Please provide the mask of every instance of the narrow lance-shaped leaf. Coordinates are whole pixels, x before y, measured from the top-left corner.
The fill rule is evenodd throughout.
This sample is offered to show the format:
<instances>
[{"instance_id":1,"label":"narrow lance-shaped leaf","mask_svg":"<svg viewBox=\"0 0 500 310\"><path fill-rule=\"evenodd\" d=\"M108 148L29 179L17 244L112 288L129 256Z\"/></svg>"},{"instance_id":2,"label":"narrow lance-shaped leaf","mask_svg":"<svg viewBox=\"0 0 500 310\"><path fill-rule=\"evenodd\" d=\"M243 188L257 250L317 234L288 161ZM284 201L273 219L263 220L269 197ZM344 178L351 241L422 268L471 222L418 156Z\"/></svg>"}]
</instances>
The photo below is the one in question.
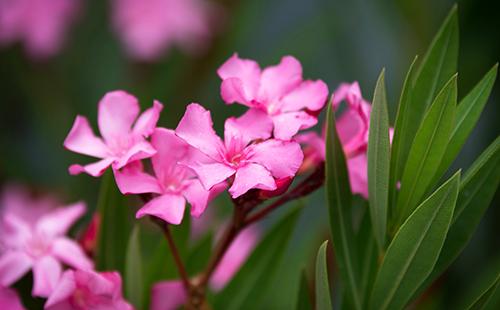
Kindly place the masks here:
<instances>
[{"instance_id":1,"label":"narrow lance-shaped leaf","mask_svg":"<svg viewBox=\"0 0 500 310\"><path fill-rule=\"evenodd\" d=\"M435 175L432 184L435 184L442 176L459 153L476 124L482 112L492 90L497 74L498 64L495 65L483 78L461 101L457 107L455 125L450 138L445 154Z\"/></svg>"},{"instance_id":2,"label":"narrow lance-shaped leaf","mask_svg":"<svg viewBox=\"0 0 500 310\"><path fill-rule=\"evenodd\" d=\"M125 294L128 300L137 308L141 308L143 305L143 290L144 286L143 279L143 264L140 243L139 232L140 234L139 226L136 224L129 239L126 256L125 276L124 278Z\"/></svg>"},{"instance_id":3,"label":"narrow lance-shaped leaf","mask_svg":"<svg viewBox=\"0 0 500 310\"><path fill-rule=\"evenodd\" d=\"M97 270L118 270L122 275L124 271L127 243L131 228L130 215L130 211L127 206L125 198L118 190L114 182L112 173L109 171L103 175L101 182L101 186L97 206L97 210L101 218L98 236L98 242L96 256L96 266Z\"/></svg>"},{"instance_id":4,"label":"narrow lance-shaped leaf","mask_svg":"<svg viewBox=\"0 0 500 310\"><path fill-rule=\"evenodd\" d=\"M376 278L369 304L371 309L383 310L388 309L403 309L414 293L431 272L437 260L450 225L457 197L460 177L460 172L458 172L438 189L416 209L400 228L388 248Z\"/></svg>"},{"instance_id":5,"label":"narrow lance-shaped leaf","mask_svg":"<svg viewBox=\"0 0 500 310\"><path fill-rule=\"evenodd\" d=\"M396 212L397 216L397 224L402 223L421 201L429 186L431 181L430 176L433 176L439 165L446 149L454 123L455 117L457 90L457 80L455 75L445 86L436 98L426 115L416 135L411 147L409 156L405 166L401 182L401 189L399 194Z\"/></svg>"},{"instance_id":6,"label":"narrow lance-shaped leaf","mask_svg":"<svg viewBox=\"0 0 500 310\"><path fill-rule=\"evenodd\" d=\"M316 300L316 309L321 310L331 310L332 306L330 294L329 280L328 279L327 260L326 253L328 241L325 241L321 246L318 252L316 262L316 288L315 292Z\"/></svg>"},{"instance_id":7,"label":"narrow lance-shaped leaf","mask_svg":"<svg viewBox=\"0 0 500 310\"><path fill-rule=\"evenodd\" d=\"M300 282L299 293L298 291L296 310L312 310L313 306L311 300L311 296L310 294L306 275L304 270L302 274Z\"/></svg>"},{"instance_id":8,"label":"narrow lance-shaped leaf","mask_svg":"<svg viewBox=\"0 0 500 310\"><path fill-rule=\"evenodd\" d=\"M384 75L386 70L382 70L379 77L375 88L370 119L368 150L368 178L369 200L370 212L374 234L380 251L382 251L385 245L386 234L387 214L389 187L390 144L389 137L389 123Z\"/></svg>"},{"instance_id":9,"label":"narrow lance-shaped leaf","mask_svg":"<svg viewBox=\"0 0 500 310\"><path fill-rule=\"evenodd\" d=\"M390 167L389 195L390 201L389 217L392 218L393 214L393 209L396 203L398 190L397 189L397 183L401 178L411 145L414 133L408 132L408 128L410 125L412 114L411 106L412 83L416 71L415 66L418 57L416 56L411 64L405 79L400 97L395 124L393 142L392 140Z\"/></svg>"},{"instance_id":10,"label":"narrow lance-shaped leaf","mask_svg":"<svg viewBox=\"0 0 500 310\"><path fill-rule=\"evenodd\" d=\"M468 170L465 174L461 184L453 219L445 242L437 263L431 275L425 283L430 283L440 275L457 257L466 246L480 222L481 219L491 202L500 184L500 135L479 157Z\"/></svg>"},{"instance_id":11,"label":"narrow lance-shaped leaf","mask_svg":"<svg viewBox=\"0 0 500 310\"><path fill-rule=\"evenodd\" d=\"M357 251L360 258L359 272L360 276L360 293L364 301L362 308L366 308L369 297L375 278L378 266L378 257L379 253L377 250L377 245L373 235L371 221L369 213L367 209L360 223L359 230L356 235Z\"/></svg>"},{"instance_id":12,"label":"narrow lance-shaped leaf","mask_svg":"<svg viewBox=\"0 0 500 310\"><path fill-rule=\"evenodd\" d=\"M423 59L415 78L412 93L412 101L410 106L411 114L411 120L408 124L406 139L411 143L415 134L426 111L440 90L457 70L459 39L457 9L456 4L451 10L432 42Z\"/></svg>"},{"instance_id":13,"label":"narrow lance-shaped leaf","mask_svg":"<svg viewBox=\"0 0 500 310\"><path fill-rule=\"evenodd\" d=\"M328 107L327 118L326 151L326 189L328 205L330 217L330 224L335 255L339 270L343 288L346 293L348 303L355 309L361 309L362 302L359 289L357 270L358 260L356 254L354 232L352 224L352 216L351 203L352 195L350 189L345 158L344 152L335 128L335 122L331 103Z\"/></svg>"},{"instance_id":14,"label":"narrow lance-shaped leaf","mask_svg":"<svg viewBox=\"0 0 500 310\"><path fill-rule=\"evenodd\" d=\"M489 307L490 301L491 299L498 289L500 285L500 272L499 270L496 277L494 280L488 287L485 291L481 293L467 309L474 310L478 310L485 309L488 305Z\"/></svg>"},{"instance_id":15,"label":"narrow lance-shaped leaf","mask_svg":"<svg viewBox=\"0 0 500 310\"><path fill-rule=\"evenodd\" d=\"M300 212L301 208L296 208L281 219L266 235L266 236L255 249L244 265L233 278L229 284L216 297L214 304L214 309L242 309L244 304L246 309L258 309L262 308L261 302L263 295L272 289L269 284L272 283L273 275L280 263L292 232Z\"/></svg>"}]
</instances>

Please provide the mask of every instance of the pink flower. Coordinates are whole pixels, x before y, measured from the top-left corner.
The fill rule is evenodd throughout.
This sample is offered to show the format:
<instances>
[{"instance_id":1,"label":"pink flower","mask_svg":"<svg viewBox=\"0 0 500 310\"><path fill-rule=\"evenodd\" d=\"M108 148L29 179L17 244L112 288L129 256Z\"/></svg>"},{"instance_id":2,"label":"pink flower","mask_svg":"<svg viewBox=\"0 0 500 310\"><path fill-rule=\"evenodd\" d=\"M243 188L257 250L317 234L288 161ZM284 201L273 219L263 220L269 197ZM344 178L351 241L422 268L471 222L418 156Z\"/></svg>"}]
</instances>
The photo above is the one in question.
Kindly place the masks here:
<instances>
[{"instance_id":1,"label":"pink flower","mask_svg":"<svg viewBox=\"0 0 500 310\"><path fill-rule=\"evenodd\" d=\"M57 310L61 309L68 310L106 309L121 310L131 310L134 308L123 299L121 278L118 272L105 272L99 273L89 270L68 270L63 275L52 293L49 297L45 305L45 310Z\"/></svg>"},{"instance_id":2,"label":"pink flower","mask_svg":"<svg viewBox=\"0 0 500 310\"><path fill-rule=\"evenodd\" d=\"M114 27L120 36L131 56L140 60L152 61L174 45L178 45L186 50L194 52L203 48L211 36L211 24L215 10L208 2L197 0L114 0L112 3Z\"/></svg>"},{"instance_id":3,"label":"pink flower","mask_svg":"<svg viewBox=\"0 0 500 310\"><path fill-rule=\"evenodd\" d=\"M260 67L254 60L240 59L236 53L216 71L222 80L221 89L221 94L224 101L229 104L236 102L265 112L272 118L274 125L274 138L289 140L300 130L310 128L317 123L317 113L324 107L328 94L328 89L325 83L320 80L313 81L309 80L302 80L302 67L298 60L291 56L284 56L278 65L268 67L261 71Z\"/></svg>"},{"instance_id":4,"label":"pink flower","mask_svg":"<svg viewBox=\"0 0 500 310\"><path fill-rule=\"evenodd\" d=\"M241 232L228 249L222 259L211 278L210 283L213 290L218 291L222 290L229 282L239 270L256 245L258 241L260 233L256 226L250 226Z\"/></svg>"},{"instance_id":5,"label":"pink flower","mask_svg":"<svg viewBox=\"0 0 500 310\"><path fill-rule=\"evenodd\" d=\"M251 253L256 245L259 238L260 232L254 225L243 230L234 241L220 262L213 275L210 281L210 287L215 291L220 291L225 287L238 271ZM151 310L175 310L187 302L187 295L181 281L175 280L170 280L157 283L152 287L151 302Z\"/></svg>"},{"instance_id":6,"label":"pink flower","mask_svg":"<svg viewBox=\"0 0 500 310\"><path fill-rule=\"evenodd\" d=\"M191 215L197 217L203 213L209 201L224 188L226 184L219 184L206 191L190 169L184 166L178 165L178 161L187 157L195 157L198 152L175 135L174 131L162 128L157 128L152 135L152 145L158 151L151 159L155 176L143 172L142 164L138 161L119 171L115 171L115 178L121 193L126 194L154 193L159 195L151 200L136 213L137 219L146 215L152 215L172 224L180 224L183 218L186 200L191 204Z\"/></svg>"},{"instance_id":7,"label":"pink flower","mask_svg":"<svg viewBox=\"0 0 500 310\"><path fill-rule=\"evenodd\" d=\"M364 198L368 198L367 153L369 126L371 107L370 103L363 99L361 93L358 83L355 82L351 84L344 83L340 85L333 95L333 106L335 110L339 109L341 102L345 101L347 105L346 109L336 121L336 126L347 160L347 165L352 193L361 194ZM326 128L324 128L322 138L315 131L297 135L296 140L300 143L305 145L304 152L306 157L303 166L300 170L305 170L324 161L325 157L325 133ZM389 135L392 135L392 127Z\"/></svg>"},{"instance_id":8,"label":"pink flower","mask_svg":"<svg viewBox=\"0 0 500 310\"><path fill-rule=\"evenodd\" d=\"M19 41L23 42L28 52L33 56L39 58L46 58L54 55L59 51L63 44L64 38L70 24L73 23L80 7L80 1L76 0L0 0L0 45L7 45Z\"/></svg>"},{"instance_id":9,"label":"pink flower","mask_svg":"<svg viewBox=\"0 0 500 310\"><path fill-rule=\"evenodd\" d=\"M12 310L23 310L25 309L21 302L20 298L15 290L0 286L0 307L1 309Z\"/></svg>"},{"instance_id":10,"label":"pink flower","mask_svg":"<svg viewBox=\"0 0 500 310\"><path fill-rule=\"evenodd\" d=\"M193 103L189 105L176 130L177 135L206 156L188 159L182 162L194 171L205 188L210 189L215 185L229 178L235 176L229 191L233 198L239 197L251 189L275 190L277 187L275 179L279 179L287 177L293 177L302 163L303 155L298 143L294 142L269 139L272 126L271 120L261 110L251 109L239 118L230 118L226 120L225 127L224 142L214 132L210 113L201 106Z\"/></svg>"},{"instance_id":11,"label":"pink flower","mask_svg":"<svg viewBox=\"0 0 500 310\"><path fill-rule=\"evenodd\" d=\"M14 205L5 204L1 210L0 225L0 285L9 286L13 284L32 268L34 276L33 295L46 297L51 293L59 279L62 269L62 263L76 268L87 269L93 268L93 264L86 256L78 244L65 236L69 229L85 212L85 207L84 203L78 203L62 208L46 208L42 214L35 208L39 205L37 201L27 201L24 205L12 204ZM30 212L37 214L37 218L22 216ZM23 201L23 197L17 201ZM8 202L9 198L3 201Z\"/></svg>"},{"instance_id":12,"label":"pink flower","mask_svg":"<svg viewBox=\"0 0 500 310\"><path fill-rule=\"evenodd\" d=\"M119 170L131 162L153 156L157 152L146 139L155 129L163 105L155 100L153 107L147 110L138 117L140 108L137 99L133 96L123 91L114 91L106 94L99 103L98 120L99 129L104 139L95 136L86 118L82 116L77 116L72 128L64 142L65 148L74 152L102 159L97 162L83 166L75 165L70 166L69 172L74 175L83 172L96 177L102 175L109 166Z\"/></svg>"}]
</instances>

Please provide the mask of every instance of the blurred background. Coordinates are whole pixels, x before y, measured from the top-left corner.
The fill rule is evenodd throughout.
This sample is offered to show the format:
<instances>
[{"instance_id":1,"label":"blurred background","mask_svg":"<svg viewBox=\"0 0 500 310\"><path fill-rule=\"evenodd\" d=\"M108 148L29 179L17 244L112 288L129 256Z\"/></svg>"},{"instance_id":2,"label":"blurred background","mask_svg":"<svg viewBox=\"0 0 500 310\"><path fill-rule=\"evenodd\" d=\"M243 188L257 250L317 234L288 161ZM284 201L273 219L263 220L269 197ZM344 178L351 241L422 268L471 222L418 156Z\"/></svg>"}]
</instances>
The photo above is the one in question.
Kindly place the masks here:
<instances>
[{"instance_id":1,"label":"blurred background","mask_svg":"<svg viewBox=\"0 0 500 310\"><path fill-rule=\"evenodd\" d=\"M200 1L204 7L197 15L180 14L178 23L171 26L182 34L180 39L173 33L160 48L153 46L148 50L134 50L130 47L144 32L131 29L138 16L155 15L143 7L132 8L136 16L128 16L118 7L132 1L76 0L77 6L55 18L41 8L37 12L49 19L58 18L65 21L57 25L61 43L56 50L41 50L22 39L4 38L0 46L0 184L19 182L44 191L55 192L67 202L82 199L93 209L97 200L98 180L85 175L71 177L66 168L72 163L87 163L89 159L64 150L62 144L77 114L86 115L96 130L97 103L106 92L122 88L138 97L143 108L151 106L154 98L165 104L159 125L174 128L189 102L198 102L211 110L216 128L221 130L224 118L242 112L241 107L224 105L219 94L220 81L215 70L236 51L241 57L255 59L263 66L278 63L283 55L291 54L301 61L306 79L324 79L332 92L340 82L358 80L366 99L370 100L378 73L385 66L392 123L395 116L399 91L408 66L416 54L422 56L454 2L425 0L395 1L262 0L242 1ZM460 33L459 74L459 98L463 97L498 60L500 55L500 12L494 0L458 0ZM467 249L440 282L426 307L452 306L457 293L471 286L477 275L477 266L493 265L500 255L499 235L500 201L498 195ZM489 101L474 132L454 165L465 169L500 133L500 84L498 80ZM304 215L303 222L324 222L322 192L309 199L314 202ZM0 42L7 27L1 20L9 1L0 1ZM200 22L201 31L191 24L186 26L186 20ZM315 249L321 240L311 236ZM312 225L300 225L305 230Z\"/></svg>"}]
</instances>

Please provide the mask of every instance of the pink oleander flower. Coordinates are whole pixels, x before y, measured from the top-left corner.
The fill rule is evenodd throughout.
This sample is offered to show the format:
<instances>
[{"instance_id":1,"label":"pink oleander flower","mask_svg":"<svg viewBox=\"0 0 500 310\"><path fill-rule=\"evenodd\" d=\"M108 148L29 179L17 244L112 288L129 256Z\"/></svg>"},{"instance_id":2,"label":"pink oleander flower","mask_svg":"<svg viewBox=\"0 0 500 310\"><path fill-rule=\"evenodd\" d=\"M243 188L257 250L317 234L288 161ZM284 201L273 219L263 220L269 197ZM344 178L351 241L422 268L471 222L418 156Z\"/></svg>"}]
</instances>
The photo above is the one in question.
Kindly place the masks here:
<instances>
[{"instance_id":1,"label":"pink oleander flower","mask_svg":"<svg viewBox=\"0 0 500 310\"><path fill-rule=\"evenodd\" d=\"M274 137L283 140L289 140L300 130L310 128L317 123L317 115L324 105L328 95L328 88L323 81L302 80L302 67L298 60L291 56L284 56L278 65L267 67L263 71L255 61L247 59L240 59L236 53L218 69L217 73L222 80L221 89L221 94L224 101L229 104L236 102L265 112L272 118L274 125Z\"/></svg>"},{"instance_id":2,"label":"pink oleander flower","mask_svg":"<svg viewBox=\"0 0 500 310\"><path fill-rule=\"evenodd\" d=\"M17 41L22 42L30 55L37 58L44 58L52 56L58 53L63 44L65 36L71 23L73 23L78 12L81 4L79 0L0 0L0 45L6 45L11 44Z\"/></svg>"},{"instance_id":3,"label":"pink oleander flower","mask_svg":"<svg viewBox=\"0 0 500 310\"><path fill-rule=\"evenodd\" d=\"M260 235L260 232L257 227L251 226L242 231L229 248L216 269L210 280L210 286L213 291L220 291L225 287L239 270L253 250L257 243ZM177 280L170 280L157 283L153 286L151 294L151 310L175 310L187 302L187 295L181 281Z\"/></svg>"},{"instance_id":4,"label":"pink oleander flower","mask_svg":"<svg viewBox=\"0 0 500 310\"><path fill-rule=\"evenodd\" d=\"M23 310L25 309L19 297L19 296L15 290L1 286L0 287L0 307L1 309L12 310Z\"/></svg>"},{"instance_id":5,"label":"pink oleander flower","mask_svg":"<svg viewBox=\"0 0 500 310\"><path fill-rule=\"evenodd\" d=\"M106 94L99 103L98 112L98 124L100 132L104 139L95 136L86 117L77 116L70 132L64 142L65 148L74 152L102 159L97 162L83 166L79 165L70 165L69 172L73 175L84 172L94 177L101 176L110 165L114 169L120 169L131 162L153 156L157 152L146 139L153 132L163 107L158 101L154 101L153 107L145 111L138 117L140 110L137 98L123 91L114 91Z\"/></svg>"},{"instance_id":6,"label":"pink oleander flower","mask_svg":"<svg viewBox=\"0 0 500 310\"><path fill-rule=\"evenodd\" d=\"M219 138L214 131L210 112L199 105L194 103L189 105L176 130L176 134L182 139L205 155L204 157L186 159L183 163L194 171L205 188L210 189L215 185L234 176L229 192L233 198L239 197L251 189L277 190L276 180L288 177L293 177L302 163L303 155L299 144L293 141L284 141L273 139L269 139L272 126L271 120L261 110L251 109L239 118L228 118L225 123L224 142Z\"/></svg>"},{"instance_id":7,"label":"pink oleander flower","mask_svg":"<svg viewBox=\"0 0 500 310\"><path fill-rule=\"evenodd\" d=\"M112 10L114 27L120 36L130 56L140 60L150 61L157 58L173 45L177 45L188 51L195 52L204 48L211 36L213 22L218 11L207 1L195 0L112 0Z\"/></svg>"},{"instance_id":8,"label":"pink oleander flower","mask_svg":"<svg viewBox=\"0 0 500 310\"><path fill-rule=\"evenodd\" d=\"M81 246L85 253L91 257L93 257L96 249L101 223L101 218L99 213L95 212L90 222L79 238L78 242Z\"/></svg>"},{"instance_id":9,"label":"pink oleander flower","mask_svg":"<svg viewBox=\"0 0 500 310\"><path fill-rule=\"evenodd\" d=\"M336 128L346 156L349 178L352 192L361 195L365 198L368 198L367 153L369 126L371 107L370 103L363 99L361 93L358 83L355 82L351 84L343 83L339 87L334 93L332 103L335 110L339 109L340 103L344 100L347 105L345 110L336 121ZM324 161L325 157L325 140L326 128L323 128L323 133L321 137L316 132L310 132L302 134L296 136L296 140L300 143L305 145L304 151L305 155L304 165L300 169L305 170ZM390 134L392 137L392 128Z\"/></svg>"},{"instance_id":10,"label":"pink oleander flower","mask_svg":"<svg viewBox=\"0 0 500 310\"><path fill-rule=\"evenodd\" d=\"M126 310L132 310L133 308L122 296L122 286L120 274L117 272L105 272L99 273L89 270L67 270L63 275L45 304L45 310L89 310L93 309Z\"/></svg>"},{"instance_id":11,"label":"pink oleander flower","mask_svg":"<svg viewBox=\"0 0 500 310\"><path fill-rule=\"evenodd\" d=\"M61 208L53 208L54 204L50 206L44 201L29 200L24 194L18 197L11 197L17 193L15 191L11 193L7 192L2 201L2 207L0 215L0 285L9 286L13 284L31 269L33 270L34 283L32 292L34 296L46 297L51 293L58 281L62 271L62 263L80 269L93 269L93 264L85 255L83 251L76 242L65 236L70 228L84 213L86 209L84 203L77 203Z\"/></svg>"},{"instance_id":12,"label":"pink oleander flower","mask_svg":"<svg viewBox=\"0 0 500 310\"><path fill-rule=\"evenodd\" d=\"M138 161L119 171L115 171L115 179L122 194L134 194L153 193L158 195L141 208L136 215L137 219L146 215L152 215L172 224L180 224L184 214L186 200L191 204L191 216L198 217L204 212L208 202L225 188L225 184L217 184L207 191L187 166L178 165L178 161L190 157L197 157L199 152L176 136L174 131L162 128L156 128L152 136L151 144L158 151L151 159L154 176L143 172L142 164Z\"/></svg>"}]
</instances>

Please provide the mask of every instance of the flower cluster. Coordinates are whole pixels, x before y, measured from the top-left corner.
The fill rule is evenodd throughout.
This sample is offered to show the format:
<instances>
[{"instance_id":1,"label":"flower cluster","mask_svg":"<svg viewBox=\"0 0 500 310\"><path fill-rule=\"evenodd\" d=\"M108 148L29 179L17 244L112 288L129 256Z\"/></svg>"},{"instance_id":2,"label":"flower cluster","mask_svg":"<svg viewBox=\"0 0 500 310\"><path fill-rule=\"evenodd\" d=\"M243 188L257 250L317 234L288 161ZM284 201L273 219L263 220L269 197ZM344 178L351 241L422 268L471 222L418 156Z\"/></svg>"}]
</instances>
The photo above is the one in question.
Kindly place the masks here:
<instances>
[{"instance_id":1,"label":"flower cluster","mask_svg":"<svg viewBox=\"0 0 500 310\"><path fill-rule=\"evenodd\" d=\"M178 46L189 52L196 52L202 50L207 44L215 27L215 21L220 19L221 11L215 4L202 0L111 0L111 17L114 28L125 46L127 53L135 59L149 61L156 59L172 46ZM78 0L0 0L0 45L8 45L17 42L22 42L30 55L35 58L46 58L51 57L58 53L62 46L67 32L77 16L82 14L84 1Z\"/></svg>"},{"instance_id":2,"label":"flower cluster","mask_svg":"<svg viewBox=\"0 0 500 310\"><path fill-rule=\"evenodd\" d=\"M93 270L93 262L87 257L79 244L67 236L68 231L74 224L86 211L85 205L80 202L64 207L56 207L59 203L50 197L35 198L17 185L6 188L1 200L0 219L0 304L3 309L24 309L16 293L8 288L23 277L28 271L32 270L33 282L32 296L48 298L44 309L95 309L102 307L109 309L116 309L127 310L132 308L121 296L121 279L118 273L98 273ZM71 268L63 273L63 265Z\"/></svg>"}]
</instances>

